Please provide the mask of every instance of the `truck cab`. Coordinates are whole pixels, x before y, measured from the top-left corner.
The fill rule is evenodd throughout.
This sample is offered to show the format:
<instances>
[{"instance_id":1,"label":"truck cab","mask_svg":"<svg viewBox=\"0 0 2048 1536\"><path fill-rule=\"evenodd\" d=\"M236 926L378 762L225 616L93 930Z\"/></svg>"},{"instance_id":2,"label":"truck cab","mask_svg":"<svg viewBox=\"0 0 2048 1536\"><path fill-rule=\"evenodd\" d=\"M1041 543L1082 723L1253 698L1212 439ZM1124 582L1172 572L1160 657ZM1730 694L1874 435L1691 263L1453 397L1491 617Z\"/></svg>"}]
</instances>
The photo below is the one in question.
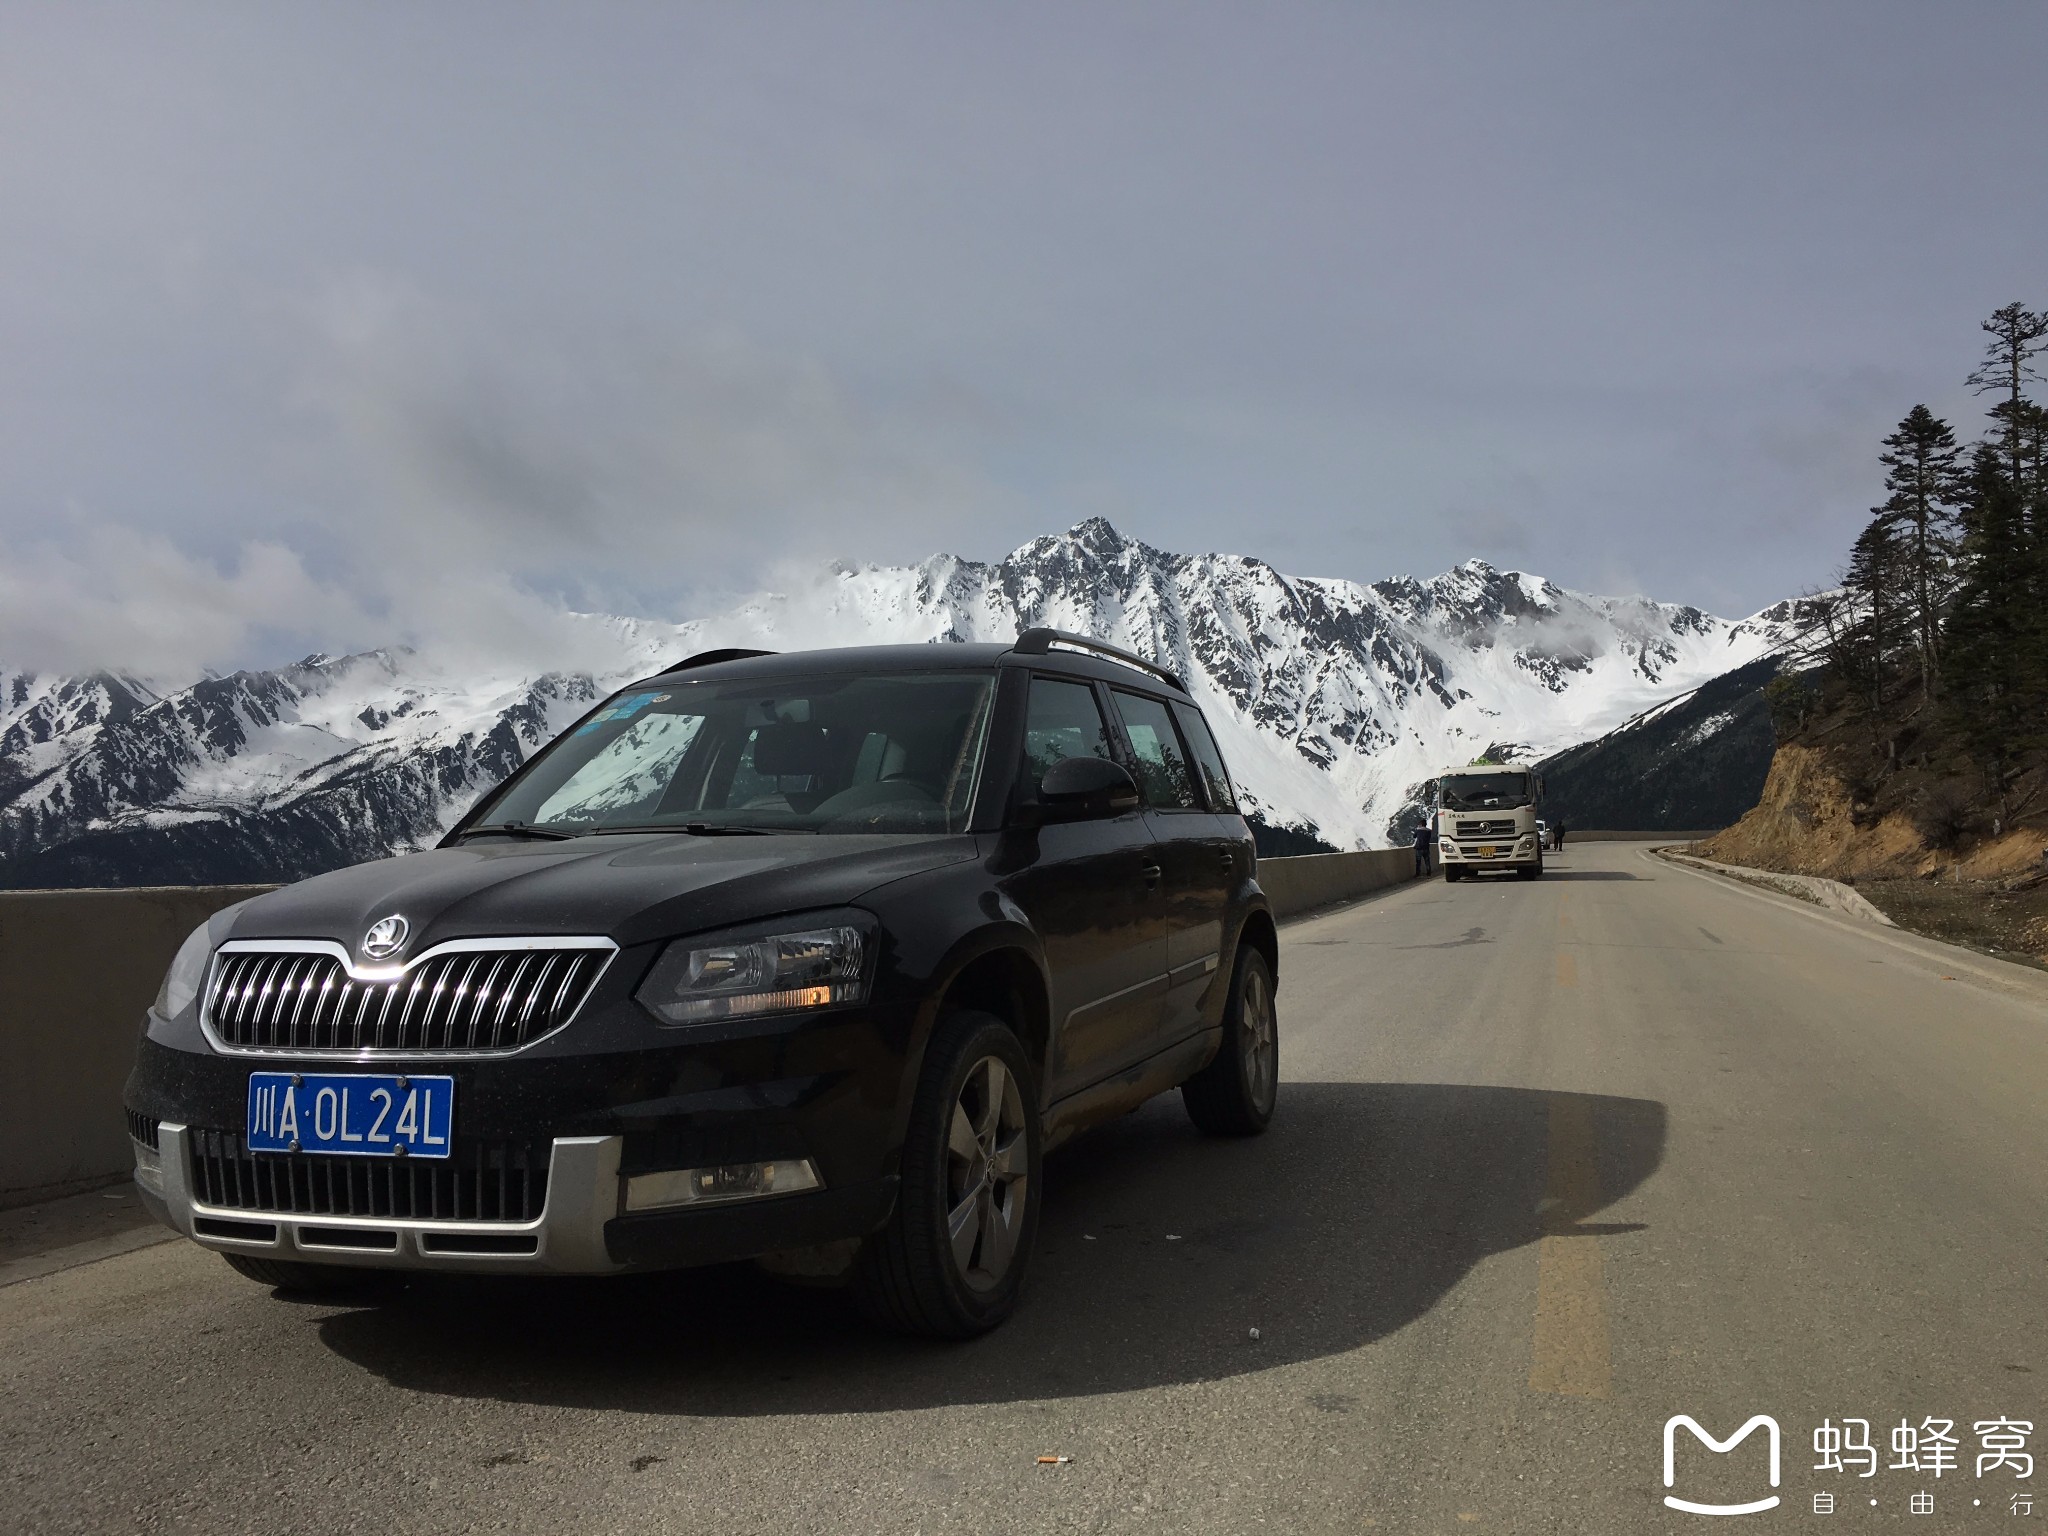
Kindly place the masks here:
<instances>
[{"instance_id":1,"label":"truck cab","mask_svg":"<svg viewBox=\"0 0 2048 1536\"><path fill-rule=\"evenodd\" d=\"M1543 852L1538 820L1542 790L1542 778L1530 765L1518 763L1477 763L1444 771L1434 782L1431 804L1440 862L1447 883L1487 869L1512 870L1521 879L1537 879L1543 872Z\"/></svg>"}]
</instances>

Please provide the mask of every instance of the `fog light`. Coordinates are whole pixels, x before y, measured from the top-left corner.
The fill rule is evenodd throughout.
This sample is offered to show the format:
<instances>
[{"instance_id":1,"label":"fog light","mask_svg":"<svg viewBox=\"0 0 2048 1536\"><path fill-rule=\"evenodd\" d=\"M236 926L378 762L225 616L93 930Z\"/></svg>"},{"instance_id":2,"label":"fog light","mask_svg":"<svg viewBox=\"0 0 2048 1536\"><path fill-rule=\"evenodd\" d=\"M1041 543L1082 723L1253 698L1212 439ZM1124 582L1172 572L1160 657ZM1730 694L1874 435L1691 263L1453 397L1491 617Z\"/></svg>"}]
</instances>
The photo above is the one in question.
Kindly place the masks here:
<instances>
[{"instance_id":1,"label":"fog light","mask_svg":"<svg viewBox=\"0 0 2048 1536\"><path fill-rule=\"evenodd\" d=\"M628 1212L741 1201L817 1189L823 1185L810 1159L720 1165L684 1170L674 1170L631 1176L626 1183L625 1208Z\"/></svg>"}]
</instances>

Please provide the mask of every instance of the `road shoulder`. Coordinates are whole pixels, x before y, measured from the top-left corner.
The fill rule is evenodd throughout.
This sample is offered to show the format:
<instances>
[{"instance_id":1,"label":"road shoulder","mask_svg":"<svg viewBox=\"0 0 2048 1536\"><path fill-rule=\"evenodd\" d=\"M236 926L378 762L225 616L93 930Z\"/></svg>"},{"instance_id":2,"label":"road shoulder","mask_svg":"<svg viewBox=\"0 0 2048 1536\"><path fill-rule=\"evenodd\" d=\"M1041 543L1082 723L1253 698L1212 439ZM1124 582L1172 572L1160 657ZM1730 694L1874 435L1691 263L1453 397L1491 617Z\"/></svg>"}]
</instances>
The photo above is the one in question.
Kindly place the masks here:
<instances>
[{"instance_id":1,"label":"road shoulder","mask_svg":"<svg viewBox=\"0 0 2048 1536\"><path fill-rule=\"evenodd\" d=\"M1656 849L1643 849L1639 856L1691 879L1710 882L1722 889L1737 892L1913 957L1929 969L1950 979L1964 976L2001 992L2048 1005L2048 973L1920 935L1894 926L1882 926L1713 869L1696 867L1699 861L1671 859Z\"/></svg>"}]
</instances>

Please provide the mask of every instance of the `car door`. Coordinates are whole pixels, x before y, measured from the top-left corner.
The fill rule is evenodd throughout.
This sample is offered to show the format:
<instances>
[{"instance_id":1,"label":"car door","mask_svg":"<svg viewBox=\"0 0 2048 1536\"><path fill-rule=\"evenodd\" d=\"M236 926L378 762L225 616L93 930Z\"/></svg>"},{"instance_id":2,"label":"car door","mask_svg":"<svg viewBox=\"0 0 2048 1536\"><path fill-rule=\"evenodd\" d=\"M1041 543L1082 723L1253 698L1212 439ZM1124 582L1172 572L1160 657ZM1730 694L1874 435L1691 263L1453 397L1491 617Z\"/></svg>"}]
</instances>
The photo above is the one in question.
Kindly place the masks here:
<instances>
[{"instance_id":1,"label":"car door","mask_svg":"<svg viewBox=\"0 0 2048 1536\"><path fill-rule=\"evenodd\" d=\"M1154 859L1162 871L1164 935L1168 981L1156 1049L1184 1039L1200 1029L1203 998L1219 966L1231 872L1229 860L1233 845L1220 834L1219 819L1208 810L1195 765L1165 699L1116 687L1112 691L1130 749L1142 805L1154 836Z\"/></svg>"},{"instance_id":2,"label":"car door","mask_svg":"<svg viewBox=\"0 0 2048 1536\"><path fill-rule=\"evenodd\" d=\"M1162 885L1153 858L1153 834L1141 810L1105 819L1042 825L1010 834L1016 860L1003 879L1004 890L1028 916L1044 947L1051 991L1052 1039L1049 1102L1093 1085L1147 1054L1158 1031L1166 968L1165 930L1159 919ZM1086 754L1120 761L1096 687L1083 679L1035 675L1029 680L1022 775L1023 796L1030 800L1046 770L1064 757Z\"/></svg>"}]
</instances>

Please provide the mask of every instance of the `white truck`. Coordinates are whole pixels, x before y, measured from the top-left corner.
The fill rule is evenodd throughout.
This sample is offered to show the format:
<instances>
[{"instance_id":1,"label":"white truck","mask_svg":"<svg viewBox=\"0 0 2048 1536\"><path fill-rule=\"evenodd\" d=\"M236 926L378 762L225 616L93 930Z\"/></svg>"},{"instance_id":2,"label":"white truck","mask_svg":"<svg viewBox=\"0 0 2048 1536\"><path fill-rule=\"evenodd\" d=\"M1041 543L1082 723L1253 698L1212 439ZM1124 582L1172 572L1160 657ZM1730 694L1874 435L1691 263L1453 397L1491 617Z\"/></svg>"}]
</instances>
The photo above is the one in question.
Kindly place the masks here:
<instances>
[{"instance_id":1,"label":"white truck","mask_svg":"<svg viewBox=\"0 0 2048 1536\"><path fill-rule=\"evenodd\" d=\"M1543 784L1539 775L1526 763L1477 763L1444 771L1436 780L1432 800L1438 855L1446 882L1487 869L1512 869L1519 878L1536 879L1543 873L1543 851L1536 818Z\"/></svg>"}]
</instances>

